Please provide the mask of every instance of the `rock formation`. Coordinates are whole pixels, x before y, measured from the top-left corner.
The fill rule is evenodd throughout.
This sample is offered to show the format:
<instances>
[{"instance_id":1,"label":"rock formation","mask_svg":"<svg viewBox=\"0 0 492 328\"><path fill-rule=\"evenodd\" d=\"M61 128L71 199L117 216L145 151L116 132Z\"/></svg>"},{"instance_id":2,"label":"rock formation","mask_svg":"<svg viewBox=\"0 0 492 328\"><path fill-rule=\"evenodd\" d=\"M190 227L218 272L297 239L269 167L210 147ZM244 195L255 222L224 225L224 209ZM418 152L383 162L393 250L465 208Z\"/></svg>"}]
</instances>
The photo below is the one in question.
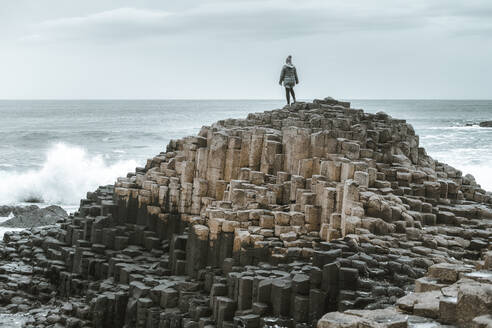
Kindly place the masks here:
<instances>
[{"instance_id":1,"label":"rock formation","mask_svg":"<svg viewBox=\"0 0 492 328\"><path fill-rule=\"evenodd\" d=\"M480 122L479 125L481 127L492 127L492 121L482 121L484 122Z\"/></svg>"},{"instance_id":2,"label":"rock formation","mask_svg":"<svg viewBox=\"0 0 492 328\"><path fill-rule=\"evenodd\" d=\"M24 214L38 209L40 208L36 205L20 206L15 206L4 205L0 206L0 217L7 217L11 215L15 215Z\"/></svg>"},{"instance_id":3,"label":"rock formation","mask_svg":"<svg viewBox=\"0 0 492 328\"><path fill-rule=\"evenodd\" d=\"M68 216L67 212L61 207L54 205L49 206L44 208L40 208L34 204L29 206L0 206L0 216L7 217L12 214L13 217L1 223L0 222L0 227L30 228L43 226L56 224L59 221L65 220Z\"/></svg>"},{"instance_id":4,"label":"rock formation","mask_svg":"<svg viewBox=\"0 0 492 328\"><path fill-rule=\"evenodd\" d=\"M42 327L59 324L71 327L212 328L249 327L408 327L414 322L451 321L460 325L481 327L492 319L486 315L492 307L489 292L491 284L487 271L472 271L491 269L492 210L492 195L481 188L473 178L428 156L410 124L382 113L370 114L351 108L349 103L327 98L251 115L244 119L227 119L202 128L198 135L171 141L164 152L148 160L146 166L117 180L114 186L101 187L81 201L79 210L59 227L6 234L0 252L2 262L16 262L0 266L2 295L0 300L10 312L23 311L33 314L31 326ZM422 304L410 293L415 287L415 292L430 293ZM449 285L449 297L445 299L436 291ZM446 313L454 310L461 318L449 319ZM471 295L478 288L483 288L484 297ZM39 302L47 313L39 314ZM476 304L471 310L467 298Z\"/></svg>"}]
</instances>

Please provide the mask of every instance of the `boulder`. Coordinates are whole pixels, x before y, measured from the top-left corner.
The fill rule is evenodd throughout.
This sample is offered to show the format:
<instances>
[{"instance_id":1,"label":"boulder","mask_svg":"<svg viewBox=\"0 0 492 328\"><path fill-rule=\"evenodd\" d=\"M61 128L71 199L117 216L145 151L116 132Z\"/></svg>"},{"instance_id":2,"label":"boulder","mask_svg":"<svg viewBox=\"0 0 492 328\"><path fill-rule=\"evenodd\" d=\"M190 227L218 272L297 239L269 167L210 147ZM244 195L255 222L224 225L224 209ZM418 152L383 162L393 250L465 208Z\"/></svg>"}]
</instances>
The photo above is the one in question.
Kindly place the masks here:
<instances>
[{"instance_id":1,"label":"boulder","mask_svg":"<svg viewBox=\"0 0 492 328\"><path fill-rule=\"evenodd\" d=\"M487 251L489 252L485 253L484 264L484 269L492 271L492 251Z\"/></svg>"},{"instance_id":2,"label":"boulder","mask_svg":"<svg viewBox=\"0 0 492 328\"><path fill-rule=\"evenodd\" d=\"M472 271L472 268L457 264L445 263L438 263L429 267L429 276L436 279L440 282L447 283L453 283L457 281L460 277L460 273L464 273Z\"/></svg>"},{"instance_id":3,"label":"boulder","mask_svg":"<svg viewBox=\"0 0 492 328\"><path fill-rule=\"evenodd\" d=\"M21 208L17 207L11 212L14 216L14 217L0 224L0 226L6 227L17 228L30 228L44 226L48 225L52 225L58 222L67 218L68 216L67 212L59 206L55 205L52 205L44 208L40 208L37 206L29 206L25 208Z\"/></svg>"},{"instance_id":4,"label":"boulder","mask_svg":"<svg viewBox=\"0 0 492 328\"><path fill-rule=\"evenodd\" d=\"M484 122L480 122L479 125L481 127L492 127L492 121L482 121Z\"/></svg>"},{"instance_id":5,"label":"boulder","mask_svg":"<svg viewBox=\"0 0 492 328\"><path fill-rule=\"evenodd\" d=\"M0 207L0 217L7 217L10 215L17 216L15 215L20 215L22 214L31 212L39 209L40 208L36 205L20 206L15 206L3 205L1 206Z\"/></svg>"},{"instance_id":6,"label":"boulder","mask_svg":"<svg viewBox=\"0 0 492 328\"><path fill-rule=\"evenodd\" d=\"M359 323L363 320L361 318L356 316L342 313L338 312L332 312L326 314L318 321L317 328L355 328L359 327Z\"/></svg>"},{"instance_id":7,"label":"boulder","mask_svg":"<svg viewBox=\"0 0 492 328\"><path fill-rule=\"evenodd\" d=\"M492 284L486 284L475 282L466 283L459 286L456 310L456 316L459 324L465 326L471 322L475 317L492 313Z\"/></svg>"}]
</instances>

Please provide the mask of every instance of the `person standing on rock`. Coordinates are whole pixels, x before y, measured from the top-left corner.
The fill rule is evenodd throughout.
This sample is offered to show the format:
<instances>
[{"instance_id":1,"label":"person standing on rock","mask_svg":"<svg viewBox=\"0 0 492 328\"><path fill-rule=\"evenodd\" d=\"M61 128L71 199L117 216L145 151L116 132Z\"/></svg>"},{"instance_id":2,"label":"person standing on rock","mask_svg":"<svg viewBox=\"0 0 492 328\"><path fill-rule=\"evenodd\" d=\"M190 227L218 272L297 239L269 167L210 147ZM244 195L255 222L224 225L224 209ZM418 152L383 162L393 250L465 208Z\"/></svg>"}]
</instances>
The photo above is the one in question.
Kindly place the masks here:
<instances>
[{"instance_id":1,"label":"person standing on rock","mask_svg":"<svg viewBox=\"0 0 492 328\"><path fill-rule=\"evenodd\" d=\"M281 71L279 83L281 86L283 82L285 88L287 104L290 105L290 95L292 95L293 100L294 104L296 101L296 97L294 91L294 86L299 83L297 72L295 67L292 63L292 57L290 54L286 59L286 63L283 67Z\"/></svg>"}]
</instances>

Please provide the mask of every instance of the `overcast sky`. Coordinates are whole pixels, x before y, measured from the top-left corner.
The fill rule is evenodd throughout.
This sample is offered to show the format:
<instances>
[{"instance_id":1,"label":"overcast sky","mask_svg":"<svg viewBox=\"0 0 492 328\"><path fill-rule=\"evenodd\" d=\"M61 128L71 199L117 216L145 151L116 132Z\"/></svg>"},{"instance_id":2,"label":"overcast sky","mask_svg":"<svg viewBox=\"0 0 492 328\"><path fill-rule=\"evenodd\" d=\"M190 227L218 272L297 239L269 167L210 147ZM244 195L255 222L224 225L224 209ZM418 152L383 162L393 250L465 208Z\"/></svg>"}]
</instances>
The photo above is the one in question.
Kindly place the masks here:
<instances>
[{"instance_id":1,"label":"overcast sky","mask_svg":"<svg viewBox=\"0 0 492 328\"><path fill-rule=\"evenodd\" d=\"M141 98L163 99L170 98L257 98L270 99L284 96L277 80L286 55L291 54L298 71L301 84L296 89L300 98L322 97L329 95L339 98L467 98L492 99L492 0L418 0L406 1L384 0L254 0L240 1L156 0L134 1L98 0L71 1L63 0L0 0L0 99Z\"/></svg>"}]
</instances>

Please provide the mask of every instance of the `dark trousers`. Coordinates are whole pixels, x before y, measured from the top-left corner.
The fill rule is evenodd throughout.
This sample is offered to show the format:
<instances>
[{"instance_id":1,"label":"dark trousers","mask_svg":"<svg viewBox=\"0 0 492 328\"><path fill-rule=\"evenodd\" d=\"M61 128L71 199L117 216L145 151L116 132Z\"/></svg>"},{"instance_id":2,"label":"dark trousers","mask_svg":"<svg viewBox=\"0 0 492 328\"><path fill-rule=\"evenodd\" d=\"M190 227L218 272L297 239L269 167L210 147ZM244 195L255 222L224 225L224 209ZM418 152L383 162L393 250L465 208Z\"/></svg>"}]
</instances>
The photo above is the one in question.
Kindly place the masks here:
<instances>
[{"instance_id":1,"label":"dark trousers","mask_svg":"<svg viewBox=\"0 0 492 328\"><path fill-rule=\"evenodd\" d=\"M293 87L290 88L285 88L286 92L286 96L287 104L291 105L290 104L290 95L292 95L292 97L295 104L296 100L295 93Z\"/></svg>"}]
</instances>

